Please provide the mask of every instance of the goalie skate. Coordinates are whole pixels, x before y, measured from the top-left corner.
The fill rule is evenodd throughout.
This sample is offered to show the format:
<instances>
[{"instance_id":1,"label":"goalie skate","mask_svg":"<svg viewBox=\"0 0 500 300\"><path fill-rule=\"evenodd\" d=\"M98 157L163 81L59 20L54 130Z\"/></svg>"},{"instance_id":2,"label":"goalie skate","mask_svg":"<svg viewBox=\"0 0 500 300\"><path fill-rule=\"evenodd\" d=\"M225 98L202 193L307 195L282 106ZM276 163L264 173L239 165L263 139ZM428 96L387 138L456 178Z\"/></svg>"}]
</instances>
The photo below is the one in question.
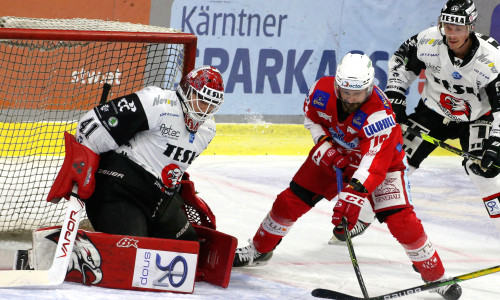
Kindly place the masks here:
<instances>
[{"instance_id":1,"label":"goalie skate","mask_svg":"<svg viewBox=\"0 0 500 300\"><path fill-rule=\"evenodd\" d=\"M249 245L245 247L236 249L235 256L233 263L233 267L239 267L252 266L265 265L272 258L273 252L271 251L267 253L261 253L257 251L252 241L249 239Z\"/></svg>"},{"instance_id":2,"label":"goalie skate","mask_svg":"<svg viewBox=\"0 0 500 300\"><path fill-rule=\"evenodd\" d=\"M34 270L32 262L31 249L29 250L18 250L17 253L15 270Z\"/></svg>"},{"instance_id":3,"label":"goalie skate","mask_svg":"<svg viewBox=\"0 0 500 300\"><path fill-rule=\"evenodd\" d=\"M335 227L333 231L333 235L328 244L332 245L339 241L344 242L346 241L345 237L344 228L340 225L339 225ZM353 238L360 235L364 233L371 223L368 223L358 220L356 224L352 230L350 232L351 238Z\"/></svg>"}]
</instances>

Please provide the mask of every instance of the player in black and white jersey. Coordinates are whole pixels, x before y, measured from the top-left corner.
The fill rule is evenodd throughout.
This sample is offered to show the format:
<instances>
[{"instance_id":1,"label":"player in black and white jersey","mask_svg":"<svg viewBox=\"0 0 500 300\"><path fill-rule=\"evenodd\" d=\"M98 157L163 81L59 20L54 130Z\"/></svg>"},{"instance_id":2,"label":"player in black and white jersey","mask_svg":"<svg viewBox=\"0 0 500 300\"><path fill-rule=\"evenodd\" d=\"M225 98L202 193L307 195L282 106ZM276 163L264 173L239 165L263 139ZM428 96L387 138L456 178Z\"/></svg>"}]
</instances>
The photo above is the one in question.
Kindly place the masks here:
<instances>
[{"instance_id":1,"label":"player in black and white jersey","mask_svg":"<svg viewBox=\"0 0 500 300\"><path fill-rule=\"evenodd\" d=\"M212 117L218 110L223 102L224 88L222 76L215 67L205 66L194 69L182 79L176 91L166 90L153 86L147 87L132 94L116 98L89 111L81 118L76 130L76 141L99 155L99 165L95 175L95 188L89 198L85 200L88 218L96 231L115 234L189 240L197 240L196 233L187 218L182 208L183 202L179 191L181 178L194 159L206 148L215 135L215 123ZM79 184L79 195L82 189Z\"/></svg>"},{"instance_id":2,"label":"player in black and white jersey","mask_svg":"<svg viewBox=\"0 0 500 300\"><path fill-rule=\"evenodd\" d=\"M459 139L462 149L481 158L480 164L464 159L463 164L467 173L477 188L491 218L498 218L496 223L500 223L500 169L492 165L500 165L500 50L497 43L493 38L474 32L477 10L472 0L449 0L441 11L438 26L423 31L404 42L389 61L389 77L386 91L397 117L397 122L406 124L431 136L440 140ZM437 147L411 135L405 134L404 144L410 166L410 174L419 167L421 162ZM405 94L408 87L423 69L426 79L420 100L414 112L407 116Z\"/></svg>"}]
</instances>

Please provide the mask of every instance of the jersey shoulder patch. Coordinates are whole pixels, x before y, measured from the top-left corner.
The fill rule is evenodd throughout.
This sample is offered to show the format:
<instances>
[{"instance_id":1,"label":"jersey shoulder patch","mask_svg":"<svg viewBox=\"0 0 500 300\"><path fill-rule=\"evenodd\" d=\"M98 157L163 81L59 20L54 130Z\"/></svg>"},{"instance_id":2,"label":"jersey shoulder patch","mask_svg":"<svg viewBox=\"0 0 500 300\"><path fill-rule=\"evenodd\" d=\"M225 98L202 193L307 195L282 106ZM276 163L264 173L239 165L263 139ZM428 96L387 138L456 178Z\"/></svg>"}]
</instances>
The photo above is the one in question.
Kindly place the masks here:
<instances>
[{"instance_id":1,"label":"jersey shoulder patch","mask_svg":"<svg viewBox=\"0 0 500 300\"><path fill-rule=\"evenodd\" d=\"M327 105L333 91L333 84L334 76L326 76L328 77L323 77L318 80L314 85L314 91L310 91L311 95L310 96L310 105L320 110L326 110Z\"/></svg>"},{"instance_id":2,"label":"jersey shoulder patch","mask_svg":"<svg viewBox=\"0 0 500 300\"><path fill-rule=\"evenodd\" d=\"M486 42L497 49L499 49L500 51L500 46L498 42L493 38L489 36L479 33L476 32L476 36L479 37L477 38Z\"/></svg>"},{"instance_id":3,"label":"jersey shoulder patch","mask_svg":"<svg viewBox=\"0 0 500 300\"><path fill-rule=\"evenodd\" d=\"M391 107L389 103L389 101L387 97L383 91L381 90L376 86L374 86L374 89L375 93L378 97L378 98L382 104L382 106L386 109L391 109Z\"/></svg>"},{"instance_id":4,"label":"jersey shoulder patch","mask_svg":"<svg viewBox=\"0 0 500 300\"><path fill-rule=\"evenodd\" d=\"M367 124L363 128L365 135L370 138L371 137L385 133L391 131L392 127L396 127L396 123L394 119L393 114L388 115L386 111L379 111L374 113L369 116Z\"/></svg>"}]
</instances>

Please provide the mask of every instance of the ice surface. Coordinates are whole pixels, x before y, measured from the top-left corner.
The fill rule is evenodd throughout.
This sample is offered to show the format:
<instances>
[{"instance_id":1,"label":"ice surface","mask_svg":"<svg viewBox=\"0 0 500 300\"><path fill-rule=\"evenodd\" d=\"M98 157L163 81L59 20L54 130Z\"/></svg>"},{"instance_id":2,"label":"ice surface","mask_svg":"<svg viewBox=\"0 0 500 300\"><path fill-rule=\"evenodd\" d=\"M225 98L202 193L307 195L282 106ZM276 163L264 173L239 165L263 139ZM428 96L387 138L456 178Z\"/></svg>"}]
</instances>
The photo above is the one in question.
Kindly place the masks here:
<instances>
[{"instance_id":1,"label":"ice surface","mask_svg":"<svg viewBox=\"0 0 500 300\"><path fill-rule=\"evenodd\" d=\"M118 299L240 299L317 299L309 295L317 287L327 288L362 297L345 244L328 245L332 228L330 221L333 203L324 200L297 222L275 251L273 259L266 266L233 270L229 287L225 289L202 282L197 283L193 294L172 294L118 290L85 286L73 283L65 283L59 287L48 289L0 289L0 299L73 299L77 300ZM449 275L460 275L500 264L500 234L487 214L477 191L462 169L460 157L430 157L411 178L413 200L417 214L421 218L428 235L441 256ZM245 246L271 207L276 195L288 186L289 181L305 157L281 156L200 156L190 168L190 174L201 196L210 206L217 217L218 230L239 238L239 246ZM365 234L354 239L354 246L363 277L370 296L376 296L423 284L418 274L413 271L410 262L403 249L390 234L384 224L374 223ZM500 299L500 272L463 282L463 300ZM442 299L438 294L423 292L403 299ZM12 244L4 242L2 248L12 248Z\"/></svg>"}]
</instances>

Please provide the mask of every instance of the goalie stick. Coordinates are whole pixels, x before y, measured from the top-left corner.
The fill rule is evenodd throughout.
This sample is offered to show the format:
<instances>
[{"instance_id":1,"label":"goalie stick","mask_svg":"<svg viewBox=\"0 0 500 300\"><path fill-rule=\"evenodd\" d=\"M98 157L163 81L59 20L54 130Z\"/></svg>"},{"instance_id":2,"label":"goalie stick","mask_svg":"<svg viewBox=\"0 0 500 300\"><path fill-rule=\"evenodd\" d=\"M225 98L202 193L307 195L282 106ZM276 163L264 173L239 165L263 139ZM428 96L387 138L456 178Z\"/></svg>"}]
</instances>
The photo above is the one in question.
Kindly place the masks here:
<instances>
[{"instance_id":1,"label":"goalie stick","mask_svg":"<svg viewBox=\"0 0 500 300\"><path fill-rule=\"evenodd\" d=\"M433 144L453 153L470 160L476 163L480 164L481 159L467 152L452 146L425 133L410 127L406 125L402 124L401 126L403 131L415 136L421 137L423 140ZM500 168L500 166L493 164L492 167Z\"/></svg>"},{"instance_id":2,"label":"goalie stick","mask_svg":"<svg viewBox=\"0 0 500 300\"><path fill-rule=\"evenodd\" d=\"M500 265L496 266L461 275L449 279L445 279L438 281L432 282L411 288L405 289L390 293L379 296L367 298L361 298L326 289L316 289L312 291L312 295L319 298L343 300L361 300L365 299L372 300L379 300L392 299L415 294L420 292L434 289L442 286L449 285L471 279L495 273L500 271Z\"/></svg>"},{"instance_id":3,"label":"goalie stick","mask_svg":"<svg viewBox=\"0 0 500 300\"><path fill-rule=\"evenodd\" d=\"M66 213L57 245L52 265L48 270L8 270L0 271L0 287L19 287L28 286L32 287L53 286L62 284L66 276L69 263L82 213L83 212L84 204L79 198L77 194L77 186L74 185L69 201L67 203Z\"/></svg>"}]
</instances>

